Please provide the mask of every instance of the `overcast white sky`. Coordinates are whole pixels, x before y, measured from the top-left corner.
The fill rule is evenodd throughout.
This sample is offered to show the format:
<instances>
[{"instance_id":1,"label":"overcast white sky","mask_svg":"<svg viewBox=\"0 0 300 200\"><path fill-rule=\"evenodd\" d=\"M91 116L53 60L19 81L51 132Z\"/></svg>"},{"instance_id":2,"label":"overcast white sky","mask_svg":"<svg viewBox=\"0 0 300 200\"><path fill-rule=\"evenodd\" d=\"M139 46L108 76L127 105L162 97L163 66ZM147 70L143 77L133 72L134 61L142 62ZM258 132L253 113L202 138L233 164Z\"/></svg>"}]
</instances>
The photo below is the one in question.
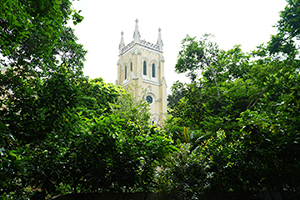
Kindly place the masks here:
<instances>
[{"instance_id":1,"label":"overcast white sky","mask_svg":"<svg viewBox=\"0 0 300 200\"><path fill-rule=\"evenodd\" d=\"M182 1L176 0L171 1L163 0L153 0L149 1L135 0L83 0L73 2L75 10L82 10L81 14L84 16L84 21L74 27L76 35L81 43L88 52L86 58L84 70L84 74L92 78L100 77L104 78L105 82L115 83L117 76L118 46L120 42L121 32L124 31L124 41L126 45L133 40L133 34L135 27L135 19L139 19L139 30L142 38L149 42L156 44L158 35L158 28L161 28L162 39L164 44L165 70L166 78L169 91L173 83L177 80L184 80L185 75L177 75L174 70L178 53L181 48L181 42L187 34L199 37L206 33L211 33L215 35L215 42L217 42L220 48L226 50L231 48L236 44L241 44L244 52L248 52L260 44L268 41L271 34L276 34L276 29L271 27L279 20L279 11L283 10L286 5L286 0L186 0Z\"/></svg>"}]
</instances>

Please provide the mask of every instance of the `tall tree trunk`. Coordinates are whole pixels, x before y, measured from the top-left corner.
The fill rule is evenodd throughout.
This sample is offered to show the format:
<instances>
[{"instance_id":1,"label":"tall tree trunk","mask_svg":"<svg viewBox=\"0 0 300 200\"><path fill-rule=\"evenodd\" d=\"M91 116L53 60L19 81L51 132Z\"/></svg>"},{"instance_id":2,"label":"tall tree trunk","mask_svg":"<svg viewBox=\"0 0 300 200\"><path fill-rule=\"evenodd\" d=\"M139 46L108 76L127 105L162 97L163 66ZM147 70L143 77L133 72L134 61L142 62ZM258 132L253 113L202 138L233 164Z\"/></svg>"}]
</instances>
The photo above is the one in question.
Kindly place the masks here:
<instances>
[{"instance_id":1,"label":"tall tree trunk","mask_svg":"<svg viewBox=\"0 0 300 200\"><path fill-rule=\"evenodd\" d=\"M218 101L220 101L220 96L218 84L216 80L215 74L213 68L209 65L210 70L213 77L213 79L215 83L217 91Z\"/></svg>"}]
</instances>

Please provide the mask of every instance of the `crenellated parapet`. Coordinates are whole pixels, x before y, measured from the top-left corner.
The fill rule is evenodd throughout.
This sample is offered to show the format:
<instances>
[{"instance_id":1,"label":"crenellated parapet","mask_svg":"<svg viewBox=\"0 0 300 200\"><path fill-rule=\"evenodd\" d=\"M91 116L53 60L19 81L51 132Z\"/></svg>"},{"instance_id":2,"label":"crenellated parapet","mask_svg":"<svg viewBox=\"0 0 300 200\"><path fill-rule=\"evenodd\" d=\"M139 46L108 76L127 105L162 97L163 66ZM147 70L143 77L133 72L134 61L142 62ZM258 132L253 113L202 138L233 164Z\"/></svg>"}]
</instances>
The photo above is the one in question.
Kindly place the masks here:
<instances>
[{"instance_id":1,"label":"crenellated parapet","mask_svg":"<svg viewBox=\"0 0 300 200\"><path fill-rule=\"evenodd\" d=\"M121 41L119 45L119 54L121 55L126 53L132 49L136 44L139 45L144 48L151 50L157 51L162 53L163 49L163 43L161 37L161 30L159 27L159 33L158 37L157 44L155 44L139 39L141 38L138 27L138 20L136 20L136 24L134 33L133 38L134 40L127 45L125 47L123 36L124 33L122 31L121 36Z\"/></svg>"}]
</instances>

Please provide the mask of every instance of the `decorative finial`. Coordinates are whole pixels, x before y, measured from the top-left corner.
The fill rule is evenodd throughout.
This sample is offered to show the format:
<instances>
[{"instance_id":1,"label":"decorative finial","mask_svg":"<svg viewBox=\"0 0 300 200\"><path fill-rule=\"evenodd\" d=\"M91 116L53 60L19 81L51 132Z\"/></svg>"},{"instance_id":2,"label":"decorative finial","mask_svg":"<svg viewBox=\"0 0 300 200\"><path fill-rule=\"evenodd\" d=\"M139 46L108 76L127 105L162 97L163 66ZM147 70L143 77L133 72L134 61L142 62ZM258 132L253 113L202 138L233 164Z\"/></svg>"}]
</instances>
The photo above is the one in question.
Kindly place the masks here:
<instances>
[{"instance_id":1,"label":"decorative finial","mask_svg":"<svg viewBox=\"0 0 300 200\"><path fill-rule=\"evenodd\" d=\"M161 37L161 28L158 29L159 33L158 35L157 46L158 46L160 51L163 51L163 43Z\"/></svg>"},{"instance_id":2,"label":"decorative finial","mask_svg":"<svg viewBox=\"0 0 300 200\"><path fill-rule=\"evenodd\" d=\"M125 46L123 36L124 32L122 30L121 35L121 40L119 46L119 52L121 55L123 47Z\"/></svg>"},{"instance_id":3,"label":"decorative finial","mask_svg":"<svg viewBox=\"0 0 300 200\"><path fill-rule=\"evenodd\" d=\"M138 28L138 19L134 20L136 21L136 24L134 33L133 37L134 39L134 43L136 43L140 42L140 36L141 38Z\"/></svg>"}]
</instances>

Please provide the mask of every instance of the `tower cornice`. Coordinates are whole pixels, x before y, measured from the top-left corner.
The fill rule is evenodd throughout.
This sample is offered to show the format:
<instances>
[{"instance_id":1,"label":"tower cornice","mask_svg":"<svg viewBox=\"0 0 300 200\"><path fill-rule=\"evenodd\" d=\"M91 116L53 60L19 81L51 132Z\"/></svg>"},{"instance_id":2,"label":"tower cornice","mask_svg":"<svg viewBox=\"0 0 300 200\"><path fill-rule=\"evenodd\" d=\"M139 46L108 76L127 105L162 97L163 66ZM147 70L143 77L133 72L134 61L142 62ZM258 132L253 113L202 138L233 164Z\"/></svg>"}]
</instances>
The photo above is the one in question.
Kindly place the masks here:
<instances>
[{"instance_id":1,"label":"tower cornice","mask_svg":"<svg viewBox=\"0 0 300 200\"><path fill-rule=\"evenodd\" d=\"M158 53L163 53L163 51L161 51L159 46L151 43L144 40L141 41L136 43L133 41L124 47L120 50L120 55L122 55L128 52L133 49L137 45L143 48L150 50L152 50Z\"/></svg>"}]
</instances>

